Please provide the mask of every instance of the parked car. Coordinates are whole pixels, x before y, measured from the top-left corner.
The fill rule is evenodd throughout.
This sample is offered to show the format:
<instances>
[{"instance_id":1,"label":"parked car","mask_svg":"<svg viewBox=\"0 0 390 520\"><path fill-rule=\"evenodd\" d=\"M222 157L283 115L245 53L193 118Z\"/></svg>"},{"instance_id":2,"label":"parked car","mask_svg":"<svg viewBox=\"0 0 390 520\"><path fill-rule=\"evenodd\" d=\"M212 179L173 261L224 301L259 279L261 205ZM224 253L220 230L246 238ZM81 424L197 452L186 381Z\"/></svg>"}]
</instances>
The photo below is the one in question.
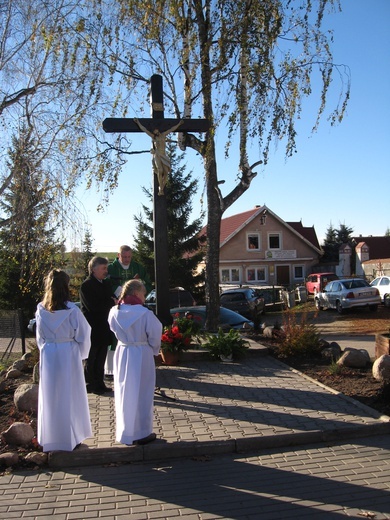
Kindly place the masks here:
<instances>
[{"instance_id":1,"label":"parked car","mask_svg":"<svg viewBox=\"0 0 390 520\"><path fill-rule=\"evenodd\" d=\"M235 330L245 329L249 329L254 326L253 322L242 316L242 315L223 307L220 307L219 319L219 323L218 327L220 327L224 330L237 329ZM188 313L192 315L195 320L199 320L203 331L205 327L206 317L206 306L191 306L187 307L179 307L170 309L170 312L173 317L177 314L181 317L185 316Z\"/></svg>"},{"instance_id":2,"label":"parked car","mask_svg":"<svg viewBox=\"0 0 390 520\"><path fill-rule=\"evenodd\" d=\"M36 333L36 321L35 317L31 319L30 318L29 324L28 322L27 328L29 331L35 335ZM74 302L76 306L80 307L80 302Z\"/></svg>"},{"instance_id":3,"label":"parked car","mask_svg":"<svg viewBox=\"0 0 390 520\"><path fill-rule=\"evenodd\" d=\"M265 302L258 289L250 288L238 288L236 289L230 289L222 292L220 296L220 302L221 306L236 312L249 319L253 319L265 312Z\"/></svg>"},{"instance_id":4,"label":"parked car","mask_svg":"<svg viewBox=\"0 0 390 520\"><path fill-rule=\"evenodd\" d=\"M197 304L190 292L181 287L177 287L175 288L169 289L169 296L170 308L174 307L193 306ZM156 311L156 291L152 290L147 296L145 300L145 306L151 310Z\"/></svg>"},{"instance_id":5,"label":"parked car","mask_svg":"<svg viewBox=\"0 0 390 520\"><path fill-rule=\"evenodd\" d=\"M327 283L333 280L337 280L338 276L334 273L330 272L325 272L323 273L314 273L308 276L306 282L306 289L308 294L316 294L323 291L324 288Z\"/></svg>"},{"instance_id":6,"label":"parked car","mask_svg":"<svg viewBox=\"0 0 390 520\"><path fill-rule=\"evenodd\" d=\"M381 299L382 303L386 305L388 307L390 307L390 276L380 276L376 278L369 284L373 287L375 287L378 289Z\"/></svg>"},{"instance_id":7,"label":"parked car","mask_svg":"<svg viewBox=\"0 0 390 520\"><path fill-rule=\"evenodd\" d=\"M341 314L348 309L363 307L369 308L372 311L376 311L381 301L378 289L369 285L364 279L354 278L348 279L341 279L330 282L326 285L323 291L315 295L315 304L317 309L322 310L325 308L334 308Z\"/></svg>"}]
</instances>

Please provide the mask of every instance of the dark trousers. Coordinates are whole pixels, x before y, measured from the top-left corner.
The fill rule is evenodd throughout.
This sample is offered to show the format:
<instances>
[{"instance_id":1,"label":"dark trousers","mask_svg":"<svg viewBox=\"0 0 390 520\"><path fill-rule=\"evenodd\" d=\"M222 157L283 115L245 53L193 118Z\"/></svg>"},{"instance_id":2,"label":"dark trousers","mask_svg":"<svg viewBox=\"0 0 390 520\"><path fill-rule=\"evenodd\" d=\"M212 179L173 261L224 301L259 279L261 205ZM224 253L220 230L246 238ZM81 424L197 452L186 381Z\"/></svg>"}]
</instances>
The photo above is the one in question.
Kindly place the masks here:
<instances>
[{"instance_id":1,"label":"dark trousers","mask_svg":"<svg viewBox=\"0 0 390 520\"><path fill-rule=\"evenodd\" d=\"M95 390L101 389L105 386L104 381L104 369L108 346L106 342L103 343L95 340L91 342L91 346L88 357L85 364L85 379L87 384L90 389Z\"/></svg>"}]
</instances>

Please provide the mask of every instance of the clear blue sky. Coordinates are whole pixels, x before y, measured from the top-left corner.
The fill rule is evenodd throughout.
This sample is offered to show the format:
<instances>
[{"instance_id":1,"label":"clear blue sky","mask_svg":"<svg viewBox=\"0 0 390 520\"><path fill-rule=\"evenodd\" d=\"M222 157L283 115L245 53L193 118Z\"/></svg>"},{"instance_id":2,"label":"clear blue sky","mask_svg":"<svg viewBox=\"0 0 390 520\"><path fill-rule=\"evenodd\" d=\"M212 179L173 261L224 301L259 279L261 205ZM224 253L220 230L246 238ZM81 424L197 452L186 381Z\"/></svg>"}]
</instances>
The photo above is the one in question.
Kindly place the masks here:
<instances>
[{"instance_id":1,"label":"clear blue sky","mask_svg":"<svg viewBox=\"0 0 390 520\"><path fill-rule=\"evenodd\" d=\"M316 134L309 134L315 119L315 106L308 103L298 126L298 152L286 162L283 147L272 152L269 163L264 170L260 169L249 190L225 212L224 217L245 211L259 204L265 204L284 221L301 221L305 227L314 225L321 244L330 223L336 228L342 223L354 229L354 234L382 236L390 226L390 32L390 0L342 0L342 13L335 13L327 18L327 26L334 28L333 62L350 66L352 80L351 95L345 118L339 126L332 127L324 118ZM151 186L152 179L150 154L146 154L130 160L120 178L119 187L111 197L109 205L104 213L97 213L96 208L100 199L94 188L86 192L80 189L78 193L91 227L94 249L98 251L116 251L121 244L133 245L135 230L133 216L141 211L141 204L145 202L140 186ZM218 165L220 179L225 179L227 183L221 187L224 195L234 186L228 179L234 179L237 169L237 161L226 162L222 159ZM202 164L192 150L188 150L185 160L196 177L202 178ZM143 134L134 139L134 149L149 149L151 140ZM199 210L203 184L201 180L199 192L193 202L195 212ZM224 143L217 142L222 157ZM335 75L334 93L339 92Z\"/></svg>"}]
</instances>

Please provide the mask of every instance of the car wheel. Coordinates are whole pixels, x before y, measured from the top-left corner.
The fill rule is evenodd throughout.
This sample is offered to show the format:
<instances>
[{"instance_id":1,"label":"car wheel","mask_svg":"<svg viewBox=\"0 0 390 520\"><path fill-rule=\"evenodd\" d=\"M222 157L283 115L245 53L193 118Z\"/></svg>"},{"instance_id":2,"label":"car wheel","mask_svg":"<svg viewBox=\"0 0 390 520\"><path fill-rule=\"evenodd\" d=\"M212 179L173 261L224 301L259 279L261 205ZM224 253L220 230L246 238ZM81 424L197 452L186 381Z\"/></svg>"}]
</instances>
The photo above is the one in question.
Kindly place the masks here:
<instances>
[{"instance_id":1,"label":"car wheel","mask_svg":"<svg viewBox=\"0 0 390 520\"><path fill-rule=\"evenodd\" d=\"M316 309L322 311L324 308L320 303L319 299L317 297L315 300L315 305Z\"/></svg>"},{"instance_id":2,"label":"car wheel","mask_svg":"<svg viewBox=\"0 0 390 520\"><path fill-rule=\"evenodd\" d=\"M336 304L336 309L337 311L340 315L344 313L344 310L342 306L340 301L337 301Z\"/></svg>"},{"instance_id":3,"label":"car wheel","mask_svg":"<svg viewBox=\"0 0 390 520\"><path fill-rule=\"evenodd\" d=\"M369 308L369 310L373 312L377 311L378 307L378 305L370 305Z\"/></svg>"},{"instance_id":4,"label":"car wheel","mask_svg":"<svg viewBox=\"0 0 390 520\"><path fill-rule=\"evenodd\" d=\"M390 307L390 294L386 294L384 297L383 304L384 302L385 307Z\"/></svg>"}]
</instances>

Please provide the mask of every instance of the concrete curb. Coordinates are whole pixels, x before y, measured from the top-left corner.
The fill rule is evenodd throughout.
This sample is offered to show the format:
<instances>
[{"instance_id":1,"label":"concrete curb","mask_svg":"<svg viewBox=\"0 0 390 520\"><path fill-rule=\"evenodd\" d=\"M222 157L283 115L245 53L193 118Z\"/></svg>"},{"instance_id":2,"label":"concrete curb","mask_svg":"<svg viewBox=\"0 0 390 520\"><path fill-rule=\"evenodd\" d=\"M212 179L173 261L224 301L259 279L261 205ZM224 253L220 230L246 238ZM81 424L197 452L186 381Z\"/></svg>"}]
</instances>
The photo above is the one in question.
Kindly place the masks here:
<instances>
[{"instance_id":1,"label":"concrete curb","mask_svg":"<svg viewBox=\"0 0 390 520\"><path fill-rule=\"evenodd\" d=\"M212 456L231 453L247 453L270 448L296 446L335 441L366 437L377 435L390 434L390 421L376 424L347 427L328 431L312 431L291 433L273 436L261 436L236 439L230 439L223 441L187 442L167 443L156 441L155 443L144 446L137 446L87 449L79 448L72 452L57 451L49 453L48 464L51 468L61 468L126 463L142 462L212 455Z\"/></svg>"}]
</instances>

